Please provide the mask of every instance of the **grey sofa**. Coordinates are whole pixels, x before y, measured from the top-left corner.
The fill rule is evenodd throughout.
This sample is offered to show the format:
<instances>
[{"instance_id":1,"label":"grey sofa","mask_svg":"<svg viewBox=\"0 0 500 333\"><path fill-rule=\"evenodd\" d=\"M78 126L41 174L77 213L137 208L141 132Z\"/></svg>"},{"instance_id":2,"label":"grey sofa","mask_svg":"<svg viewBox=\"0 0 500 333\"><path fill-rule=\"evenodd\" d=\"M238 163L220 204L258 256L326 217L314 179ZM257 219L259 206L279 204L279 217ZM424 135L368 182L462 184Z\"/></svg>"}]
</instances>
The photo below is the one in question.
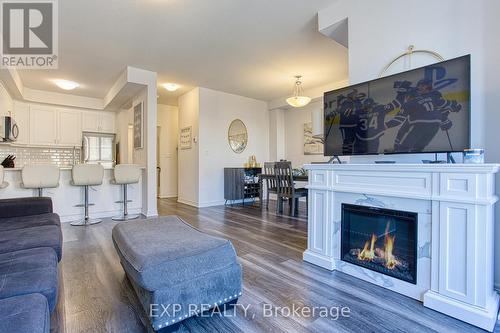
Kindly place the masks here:
<instances>
[{"instance_id":1,"label":"grey sofa","mask_svg":"<svg viewBox=\"0 0 500 333\"><path fill-rule=\"evenodd\" d=\"M228 304L235 304L241 294L242 272L233 247L230 241L205 234L192 227L176 216L165 217L120 223L113 228L113 240L122 265L134 288L144 310L150 321L153 330L167 329L172 331L179 322L215 307L223 308ZM165 307L171 308L168 312L162 311Z\"/></svg>"},{"instance_id":2,"label":"grey sofa","mask_svg":"<svg viewBox=\"0 0 500 333\"><path fill-rule=\"evenodd\" d=\"M20 198L0 200L0 332L50 332L50 322L49 317L56 307L58 291L58 263L61 259L62 251L62 237L59 216L52 211L52 202L50 198Z\"/></svg>"}]
</instances>

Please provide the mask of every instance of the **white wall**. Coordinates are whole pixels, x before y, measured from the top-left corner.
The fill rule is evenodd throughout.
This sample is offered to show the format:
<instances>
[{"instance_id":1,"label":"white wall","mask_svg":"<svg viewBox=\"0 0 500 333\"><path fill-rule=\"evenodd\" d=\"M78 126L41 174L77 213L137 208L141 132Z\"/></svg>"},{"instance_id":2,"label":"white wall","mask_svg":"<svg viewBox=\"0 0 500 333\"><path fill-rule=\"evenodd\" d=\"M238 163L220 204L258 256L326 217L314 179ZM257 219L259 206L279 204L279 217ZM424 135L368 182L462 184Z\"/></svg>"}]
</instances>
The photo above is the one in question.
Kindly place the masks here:
<instances>
[{"instance_id":1,"label":"white wall","mask_svg":"<svg viewBox=\"0 0 500 333\"><path fill-rule=\"evenodd\" d=\"M120 159L117 163L123 163L134 162L131 155L129 161L128 140L128 134L129 136L128 127L129 125L133 124L133 114L132 109L123 109L116 112L115 121L116 136L116 140L119 146L120 154Z\"/></svg>"},{"instance_id":2,"label":"white wall","mask_svg":"<svg viewBox=\"0 0 500 333\"><path fill-rule=\"evenodd\" d=\"M494 0L472 2L468 1L444 0L440 1L422 0L399 1L395 0L382 0L374 2L368 2L361 0L341 0L318 13L320 31L348 17L349 48L348 59L350 85L377 78L384 67L396 56L400 54L410 45L415 45L417 49L433 50L448 59L472 53L472 147L484 147L485 142L484 129L484 98L482 93L484 85L483 78L484 72L483 61L484 51L482 37L484 26L479 21L474 19L483 16L484 5ZM353 162L371 162L375 159L379 160L386 159L396 160L400 162L420 162L423 158L432 160L433 156L417 155L363 157L352 158ZM438 61L427 55L414 55L412 59L412 69ZM410 69L407 62L402 61L393 66L388 74Z\"/></svg>"},{"instance_id":3,"label":"white wall","mask_svg":"<svg viewBox=\"0 0 500 333\"><path fill-rule=\"evenodd\" d=\"M130 162L145 167L147 162L146 159L146 152L145 148L137 149L134 148L132 151L132 156L128 156L128 142L129 130L128 132L129 125L134 125L134 112L133 107L128 109L124 109L117 111L115 119L116 133L116 139L119 144L120 154L120 163L126 163ZM133 105L135 105L143 100L145 94L140 94L134 98ZM143 147L146 147L146 143L145 132L144 133L144 143ZM144 107L144 113L146 110Z\"/></svg>"},{"instance_id":4,"label":"white wall","mask_svg":"<svg viewBox=\"0 0 500 333\"><path fill-rule=\"evenodd\" d=\"M242 167L251 155L255 155L258 162L264 163L269 157L269 114L266 102L204 88L196 88L179 98L179 128L193 126L193 135L199 139L198 143L193 143L193 148L189 150L179 150L179 156L178 201L199 207L203 207L224 204L224 167ZM245 123L248 133L248 145L244 152L237 154L232 151L228 143L227 134L230 123L236 119L240 119Z\"/></svg>"},{"instance_id":5,"label":"white wall","mask_svg":"<svg viewBox=\"0 0 500 333\"><path fill-rule=\"evenodd\" d=\"M187 204L194 206L198 206L199 200L198 188L199 182L199 148L197 143L192 142L192 148L185 150L178 149L178 201ZM179 111L178 122L178 126L179 130L183 128L192 126L192 137L198 137L199 111L200 104L199 103L199 88L196 88L178 98L178 104Z\"/></svg>"},{"instance_id":6,"label":"white wall","mask_svg":"<svg viewBox=\"0 0 500 333\"><path fill-rule=\"evenodd\" d=\"M483 59L484 77L484 83L482 87L482 93L484 97L485 123L485 135L486 161L489 162L500 163L500 150L497 143L500 142L500 135L498 128L500 121L500 114L498 107L500 104L500 95L498 91L500 84L500 46L496 43L492 43L492 40L498 39L497 35L500 30L500 25L498 22L498 13L500 13L500 1L496 1L490 0L488 8L484 15L484 33L480 36L485 46L485 51ZM500 225L500 204L497 202L495 218L496 223L495 236L496 241L495 248L495 285L496 289L500 289ZM496 194L500 195L500 174L497 174L496 181Z\"/></svg>"},{"instance_id":7,"label":"white wall","mask_svg":"<svg viewBox=\"0 0 500 333\"><path fill-rule=\"evenodd\" d=\"M161 168L160 179L159 194L159 198L176 197L178 190L177 186L178 168L177 169L178 159L177 153L178 139L178 108L173 106L158 104L157 107L158 114L157 121L159 128L159 164Z\"/></svg>"},{"instance_id":8,"label":"white wall","mask_svg":"<svg viewBox=\"0 0 500 333\"><path fill-rule=\"evenodd\" d=\"M255 155L258 162L262 163L268 160L269 154L269 114L266 102L204 88L200 88L199 149L199 206L208 206L224 204L224 167L242 167L251 155ZM246 126L248 133L248 143L246 148L242 153L238 154L232 151L228 143L227 135L230 124L234 119L241 119Z\"/></svg>"},{"instance_id":9,"label":"white wall","mask_svg":"<svg viewBox=\"0 0 500 333\"><path fill-rule=\"evenodd\" d=\"M472 105L472 147L486 147L486 158L488 162L500 162L500 152L497 146L500 139L498 132L500 117L497 107L500 103L500 96L497 91L500 83L498 76L500 64L497 36L500 26L496 17L500 11L500 2L495 0L472 1L462 0L411 0L407 1L389 0L370 1L356 0L340 0L318 13L319 29L323 30L347 17L349 26L349 79L352 84L376 78L383 67L394 57L406 49L412 43L419 49L429 49L437 52L447 59L471 53L472 89L471 95ZM500 242L496 243L496 286L500 288ZM414 56L413 67L427 64L436 61L432 58ZM399 160L411 162L419 162L423 155L407 155ZM500 193L500 177L497 177L497 193ZM496 208L496 219L500 222L500 209ZM495 230L496 239L500 239L500 227ZM395 67L394 72L406 69L401 65ZM355 158L354 161L365 161L370 159Z\"/></svg>"},{"instance_id":10,"label":"white wall","mask_svg":"<svg viewBox=\"0 0 500 333\"><path fill-rule=\"evenodd\" d=\"M123 109L116 112L115 122L116 132L116 139L119 144L121 159L120 163L126 163L129 161L128 150L128 126L134 124L134 106L142 102L143 102L143 127L144 125L143 134L143 148L137 149L134 148L131 160L132 163L145 167L147 164L147 156L146 152L147 142L147 135L146 120L147 114L146 91L146 87L132 99L132 106L128 109Z\"/></svg>"},{"instance_id":11,"label":"white wall","mask_svg":"<svg viewBox=\"0 0 500 333\"><path fill-rule=\"evenodd\" d=\"M323 104L322 99L318 101L312 102L307 106L300 108L291 108L285 111L285 121L284 125L285 131L285 155L286 159L292 162L292 166L296 168L301 167L305 164L313 162L323 162L328 161L329 158L322 155L304 155L304 123L308 123L311 122L311 117L313 110L323 110Z\"/></svg>"},{"instance_id":12,"label":"white wall","mask_svg":"<svg viewBox=\"0 0 500 333\"><path fill-rule=\"evenodd\" d=\"M285 113L284 115L285 110L281 109L275 109L269 111L269 161L278 161L285 158Z\"/></svg>"},{"instance_id":13,"label":"white wall","mask_svg":"<svg viewBox=\"0 0 500 333\"><path fill-rule=\"evenodd\" d=\"M0 115L8 115L10 111L11 113L13 110L13 101L10 95L5 88L1 82L0 83Z\"/></svg>"},{"instance_id":14,"label":"white wall","mask_svg":"<svg viewBox=\"0 0 500 333\"><path fill-rule=\"evenodd\" d=\"M147 128L147 116L148 112L147 99L147 88L144 88L141 92L134 97L132 102L132 106L129 112L132 116L132 123L133 125L134 109L135 106L142 102L143 104L143 148L134 148L133 153L133 163L143 166L147 166L147 147L149 143L148 141Z\"/></svg>"}]
</instances>

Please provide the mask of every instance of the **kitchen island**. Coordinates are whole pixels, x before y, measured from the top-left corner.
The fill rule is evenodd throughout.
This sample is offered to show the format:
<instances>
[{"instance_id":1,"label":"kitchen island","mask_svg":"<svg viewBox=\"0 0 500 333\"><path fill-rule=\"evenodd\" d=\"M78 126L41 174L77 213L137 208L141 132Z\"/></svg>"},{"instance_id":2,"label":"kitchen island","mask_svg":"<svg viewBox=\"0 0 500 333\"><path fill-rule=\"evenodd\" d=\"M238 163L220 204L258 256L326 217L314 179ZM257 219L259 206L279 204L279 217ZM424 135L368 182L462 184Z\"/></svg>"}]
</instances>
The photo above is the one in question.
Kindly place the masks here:
<instances>
[{"instance_id":1,"label":"kitchen island","mask_svg":"<svg viewBox=\"0 0 500 333\"><path fill-rule=\"evenodd\" d=\"M83 218L84 214L84 208L76 206L84 203L84 192L82 187L71 185L71 167L61 167L59 186L58 188L44 189L44 196L52 198L54 210L54 212L59 214L62 222L69 222ZM91 187L89 193L89 202L95 204L89 208L91 218L100 218L111 217L122 213L123 205L116 202L123 200L123 193L122 186L112 184L111 181L114 177L112 168L105 168L103 181L102 185ZM10 184L7 188L0 190L0 199L36 196L36 191L22 188L21 168L5 168L5 181ZM133 201L129 203L128 209L130 214L140 214L142 211L143 178L145 169L143 167L143 172L139 183L128 185L128 199Z\"/></svg>"}]
</instances>

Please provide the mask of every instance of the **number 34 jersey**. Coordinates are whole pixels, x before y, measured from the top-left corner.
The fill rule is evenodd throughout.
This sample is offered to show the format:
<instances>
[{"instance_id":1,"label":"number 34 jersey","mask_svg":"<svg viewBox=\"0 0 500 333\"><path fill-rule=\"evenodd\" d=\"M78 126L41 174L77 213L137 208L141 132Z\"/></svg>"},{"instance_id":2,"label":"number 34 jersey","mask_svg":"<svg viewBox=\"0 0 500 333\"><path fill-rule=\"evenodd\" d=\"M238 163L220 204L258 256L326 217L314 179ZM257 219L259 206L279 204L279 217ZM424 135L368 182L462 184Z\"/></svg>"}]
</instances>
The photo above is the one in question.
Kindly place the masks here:
<instances>
[{"instance_id":1,"label":"number 34 jersey","mask_svg":"<svg viewBox=\"0 0 500 333\"><path fill-rule=\"evenodd\" d=\"M380 138L384 134L385 128L385 117L387 113L383 106L379 105L368 111L363 111L359 112L358 117L358 125L356 129L356 137L361 140L367 141L376 140Z\"/></svg>"}]
</instances>

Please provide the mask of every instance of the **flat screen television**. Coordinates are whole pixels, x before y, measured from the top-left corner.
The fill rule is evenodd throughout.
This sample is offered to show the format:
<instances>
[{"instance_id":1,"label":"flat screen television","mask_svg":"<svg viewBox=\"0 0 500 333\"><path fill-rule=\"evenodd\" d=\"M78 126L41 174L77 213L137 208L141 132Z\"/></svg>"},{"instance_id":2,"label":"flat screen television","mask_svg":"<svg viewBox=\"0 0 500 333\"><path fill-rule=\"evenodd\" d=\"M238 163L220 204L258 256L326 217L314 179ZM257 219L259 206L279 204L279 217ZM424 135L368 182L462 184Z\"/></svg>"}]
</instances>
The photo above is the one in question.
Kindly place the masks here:
<instances>
[{"instance_id":1,"label":"flat screen television","mask_svg":"<svg viewBox=\"0 0 500 333\"><path fill-rule=\"evenodd\" d=\"M457 58L328 92L324 93L324 117L325 135L324 156L366 155L408 153L438 153L459 152L470 147L470 55Z\"/></svg>"}]
</instances>

